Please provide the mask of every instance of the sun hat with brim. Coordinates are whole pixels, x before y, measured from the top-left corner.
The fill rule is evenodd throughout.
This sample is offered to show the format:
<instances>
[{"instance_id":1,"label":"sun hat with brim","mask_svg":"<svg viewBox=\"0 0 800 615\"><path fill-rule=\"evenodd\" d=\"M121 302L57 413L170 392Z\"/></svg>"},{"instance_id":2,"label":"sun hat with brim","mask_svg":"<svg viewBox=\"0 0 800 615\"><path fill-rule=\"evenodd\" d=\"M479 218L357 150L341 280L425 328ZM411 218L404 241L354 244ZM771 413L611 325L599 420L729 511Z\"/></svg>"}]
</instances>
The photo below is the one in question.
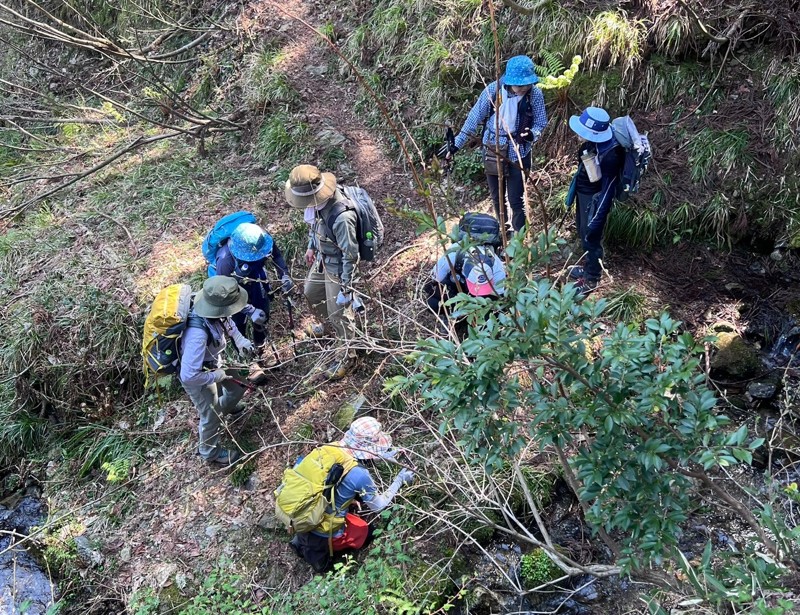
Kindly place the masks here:
<instances>
[{"instance_id":1,"label":"sun hat with brim","mask_svg":"<svg viewBox=\"0 0 800 615\"><path fill-rule=\"evenodd\" d=\"M467 288L470 295L475 296L485 296L497 294L497 291L494 285L494 264L493 257L482 250L478 249L472 254L465 257L463 268L463 274L466 280Z\"/></svg>"},{"instance_id":2,"label":"sun hat with brim","mask_svg":"<svg viewBox=\"0 0 800 615\"><path fill-rule=\"evenodd\" d=\"M229 242L229 249L234 258L240 261L250 262L254 262L262 260L269 256L273 247L273 241L272 237L257 225L252 223L243 223L238 226L231 235Z\"/></svg>"},{"instance_id":3,"label":"sun hat with brim","mask_svg":"<svg viewBox=\"0 0 800 615\"><path fill-rule=\"evenodd\" d=\"M301 209L322 205L334 195L337 187L336 177L332 173L322 172L314 165L298 165L292 169L285 186L285 197L290 206Z\"/></svg>"},{"instance_id":4,"label":"sun hat with brim","mask_svg":"<svg viewBox=\"0 0 800 615\"><path fill-rule=\"evenodd\" d=\"M589 107L583 111L580 116L571 116L569 123L570 128L580 136L591 142L598 143L602 143L611 139L613 135L610 116L604 109L595 107Z\"/></svg>"},{"instance_id":5,"label":"sun hat with brim","mask_svg":"<svg viewBox=\"0 0 800 615\"><path fill-rule=\"evenodd\" d=\"M213 276L204 281L203 288L196 296L194 302L194 313L198 316L205 318L222 318L234 315L243 309L248 304L248 296L247 291L240 287L236 280L227 276Z\"/></svg>"},{"instance_id":6,"label":"sun hat with brim","mask_svg":"<svg viewBox=\"0 0 800 615\"><path fill-rule=\"evenodd\" d=\"M535 67L533 61L528 56L523 55L510 58L507 63L505 73L502 78L503 85L514 86L520 86L533 85L539 81L538 77L535 72Z\"/></svg>"},{"instance_id":7,"label":"sun hat with brim","mask_svg":"<svg viewBox=\"0 0 800 615\"><path fill-rule=\"evenodd\" d=\"M381 424L378 420L372 417L362 417L353 421L341 441L341 445L349 450L356 459L365 460L382 458L390 459L397 453L392 448L392 437L383 431Z\"/></svg>"}]
</instances>

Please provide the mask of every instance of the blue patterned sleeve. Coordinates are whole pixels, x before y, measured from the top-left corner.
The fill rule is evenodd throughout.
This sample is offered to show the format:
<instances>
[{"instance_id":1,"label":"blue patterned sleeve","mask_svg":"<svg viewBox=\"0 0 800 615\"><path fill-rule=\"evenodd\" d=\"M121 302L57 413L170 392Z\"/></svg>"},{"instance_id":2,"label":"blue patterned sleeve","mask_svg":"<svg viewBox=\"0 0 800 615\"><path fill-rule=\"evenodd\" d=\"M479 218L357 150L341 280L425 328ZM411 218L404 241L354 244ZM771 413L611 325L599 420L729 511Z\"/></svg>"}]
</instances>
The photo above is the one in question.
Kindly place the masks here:
<instances>
[{"instance_id":1,"label":"blue patterned sleeve","mask_svg":"<svg viewBox=\"0 0 800 615\"><path fill-rule=\"evenodd\" d=\"M495 93L494 82L484 88L468 115L466 121L455 139L455 144L458 149L462 148L469 138L477 133L480 126L492 113L492 98Z\"/></svg>"},{"instance_id":2,"label":"blue patterned sleeve","mask_svg":"<svg viewBox=\"0 0 800 615\"><path fill-rule=\"evenodd\" d=\"M533 114L533 119L532 132L537 140L540 137L547 124L548 119L543 94L539 88L535 87L532 90L531 103Z\"/></svg>"}]
</instances>

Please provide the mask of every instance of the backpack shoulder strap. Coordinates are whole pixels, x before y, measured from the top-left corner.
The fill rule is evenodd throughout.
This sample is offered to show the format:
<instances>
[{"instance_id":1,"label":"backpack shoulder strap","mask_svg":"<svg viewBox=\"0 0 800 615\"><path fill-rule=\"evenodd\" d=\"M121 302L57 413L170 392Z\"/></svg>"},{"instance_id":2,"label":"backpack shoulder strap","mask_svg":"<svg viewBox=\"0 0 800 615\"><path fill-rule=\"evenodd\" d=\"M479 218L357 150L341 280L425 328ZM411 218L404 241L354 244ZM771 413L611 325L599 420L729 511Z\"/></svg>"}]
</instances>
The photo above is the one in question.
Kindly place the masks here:
<instances>
[{"instance_id":1,"label":"backpack shoulder strap","mask_svg":"<svg viewBox=\"0 0 800 615\"><path fill-rule=\"evenodd\" d=\"M339 216L345 211L352 210L356 210L356 207L349 199L345 198L344 200L338 201L334 204L326 220L327 232L329 239L335 243L336 240L333 228L334 225Z\"/></svg>"},{"instance_id":2,"label":"backpack shoulder strap","mask_svg":"<svg viewBox=\"0 0 800 615\"><path fill-rule=\"evenodd\" d=\"M213 337L211 331L203 317L192 315L187 318L186 328L197 328L205 330L208 340L211 341Z\"/></svg>"}]
</instances>

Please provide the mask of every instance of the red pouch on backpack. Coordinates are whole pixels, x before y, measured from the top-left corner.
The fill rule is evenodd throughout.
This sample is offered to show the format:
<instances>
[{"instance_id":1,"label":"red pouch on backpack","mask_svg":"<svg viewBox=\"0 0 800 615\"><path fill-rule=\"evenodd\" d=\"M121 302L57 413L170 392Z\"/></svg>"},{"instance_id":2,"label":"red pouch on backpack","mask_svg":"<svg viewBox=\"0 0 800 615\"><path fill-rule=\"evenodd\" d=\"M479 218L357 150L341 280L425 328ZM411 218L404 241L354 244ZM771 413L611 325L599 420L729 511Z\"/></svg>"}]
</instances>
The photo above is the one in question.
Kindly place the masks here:
<instances>
[{"instance_id":1,"label":"red pouch on backpack","mask_svg":"<svg viewBox=\"0 0 800 615\"><path fill-rule=\"evenodd\" d=\"M361 549L369 536L369 524L362 518L354 514L347 513L345 518L346 522L345 530L343 534L333 539L332 543L334 551L341 551L347 549Z\"/></svg>"}]
</instances>

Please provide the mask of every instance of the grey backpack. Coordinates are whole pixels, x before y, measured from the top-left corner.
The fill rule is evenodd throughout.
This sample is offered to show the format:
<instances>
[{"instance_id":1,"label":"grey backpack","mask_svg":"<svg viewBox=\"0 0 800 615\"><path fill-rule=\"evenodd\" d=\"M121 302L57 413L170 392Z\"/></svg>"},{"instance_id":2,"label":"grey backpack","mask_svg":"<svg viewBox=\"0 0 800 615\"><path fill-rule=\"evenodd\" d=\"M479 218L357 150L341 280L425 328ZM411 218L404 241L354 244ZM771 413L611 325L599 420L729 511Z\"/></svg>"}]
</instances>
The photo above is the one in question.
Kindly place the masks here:
<instances>
[{"instance_id":1,"label":"grey backpack","mask_svg":"<svg viewBox=\"0 0 800 615\"><path fill-rule=\"evenodd\" d=\"M364 261L374 261L376 253L384 241L384 227L373 201L367 192L363 188L356 186L347 186L342 189L347 200L336 203L333 207L326 221L327 228L332 235L333 225L337 217L343 212L349 210L354 210L357 215L357 235L360 259Z\"/></svg>"}]
</instances>

